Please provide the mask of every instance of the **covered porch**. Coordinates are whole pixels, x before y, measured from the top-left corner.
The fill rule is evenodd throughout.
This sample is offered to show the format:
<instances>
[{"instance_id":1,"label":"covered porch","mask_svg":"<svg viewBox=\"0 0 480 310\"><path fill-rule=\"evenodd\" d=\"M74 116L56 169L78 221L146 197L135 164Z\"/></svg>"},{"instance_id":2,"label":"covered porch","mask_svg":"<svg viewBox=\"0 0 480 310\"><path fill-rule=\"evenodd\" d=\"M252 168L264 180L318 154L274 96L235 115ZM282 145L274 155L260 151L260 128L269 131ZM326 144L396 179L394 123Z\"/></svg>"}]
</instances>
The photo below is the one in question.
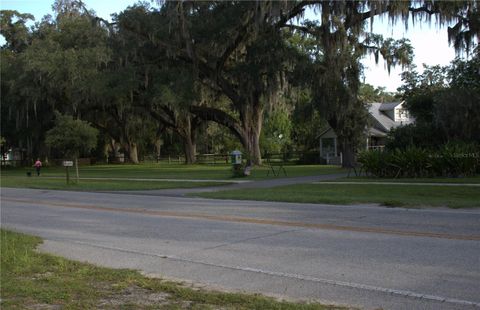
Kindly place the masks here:
<instances>
[{"instance_id":1,"label":"covered porch","mask_svg":"<svg viewBox=\"0 0 480 310\"><path fill-rule=\"evenodd\" d=\"M321 158L325 159L327 164L336 165L342 165L342 153L339 146L337 136L333 129L329 128L322 133L319 137L319 153ZM375 128L369 128L366 134L365 146L361 149L370 150L382 150L385 148L386 138L387 134Z\"/></svg>"}]
</instances>

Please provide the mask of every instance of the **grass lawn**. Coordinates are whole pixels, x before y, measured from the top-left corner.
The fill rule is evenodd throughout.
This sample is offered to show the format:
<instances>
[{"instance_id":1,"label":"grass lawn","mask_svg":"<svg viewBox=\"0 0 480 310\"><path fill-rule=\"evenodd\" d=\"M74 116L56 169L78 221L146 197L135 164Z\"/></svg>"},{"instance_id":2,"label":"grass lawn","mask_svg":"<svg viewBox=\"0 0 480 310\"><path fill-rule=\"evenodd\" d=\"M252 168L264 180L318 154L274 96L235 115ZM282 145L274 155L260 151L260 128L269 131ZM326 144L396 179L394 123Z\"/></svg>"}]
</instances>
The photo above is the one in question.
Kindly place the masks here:
<instances>
[{"instance_id":1,"label":"grass lawn","mask_svg":"<svg viewBox=\"0 0 480 310\"><path fill-rule=\"evenodd\" d=\"M224 185L229 183L215 182L196 182L180 181L176 182L162 181L141 181L119 180L81 180L77 183L75 179L71 179L70 184L66 184L65 177L61 178L50 178L43 176L38 177L34 176L30 177L22 176L2 176L1 183L1 187L27 188L61 190L90 191L98 191L135 190L151 190L160 189L183 188L188 188Z\"/></svg>"},{"instance_id":2,"label":"grass lawn","mask_svg":"<svg viewBox=\"0 0 480 310\"><path fill-rule=\"evenodd\" d=\"M231 165L205 165L159 164L152 163L135 165L126 164L118 165L102 165L80 166L79 170L80 178L128 178L151 179L220 180L253 180L275 178L272 174L267 176L268 170L266 166L254 168L251 176L243 178L233 178ZM85 190L137 190L210 186L214 186L222 183L203 183L143 181L139 182L116 180L80 180L79 184L71 185L67 187L65 183L65 169L61 167L43 167L39 178L34 175L34 169L28 168L2 168L1 175L1 186L8 187L20 187L54 189ZM285 166L288 177L339 173L346 171L338 167L334 166L307 165L300 166ZM32 177L25 176L28 171L32 172ZM72 180L74 175L74 169L70 169ZM47 177L60 177L64 179L51 179Z\"/></svg>"},{"instance_id":3,"label":"grass lawn","mask_svg":"<svg viewBox=\"0 0 480 310\"><path fill-rule=\"evenodd\" d=\"M220 164L214 165L194 165L155 163L146 163L137 165L127 164L95 165L87 166L80 166L79 171L80 177L127 178L157 178L180 179L198 179L219 180L232 179L233 175L231 165ZM337 166L319 165L292 165L284 167L288 177L341 173L347 171ZM267 166L253 168L251 176L239 179L258 179L275 178L271 173L267 176L268 170ZM25 176L27 171L35 172L33 168L16 168L10 169L2 168L2 176ZM61 167L46 167L42 169L42 175L47 176L65 176L65 169ZM70 169L72 175L75 169ZM281 177L285 177L282 172Z\"/></svg>"},{"instance_id":4,"label":"grass lawn","mask_svg":"<svg viewBox=\"0 0 480 310\"><path fill-rule=\"evenodd\" d=\"M363 183L368 182L384 182L407 183L461 183L480 184L480 175L475 176L471 177L446 178L398 178L394 179L388 178L366 177L353 177L338 179L332 181L339 182L359 182Z\"/></svg>"},{"instance_id":5,"label":"grass lawn","mask_svg":"<svg viewBox=\"0 0 480 310\"><path fill-rule=\"evenodd\" d=\"M318 304L306 304L282 302L258 295L252 295L216 292L189 288L180 284L169 282L159 279L146 278L136 271L102 268L87 264L71 261L55 256L38 253L34 248L42 242L40 238L29 236L8 231L1 230L1 294L0 309L7 309L165 309L344 309L336 307L326 306Z\"/></svg>"},{"instance_id":6,"label":"grass lawn","mask_svg":"<svg viewBox=\"0 0 480 310\"><path fill-rule=\"evenodd\" d=\"M367 203L378 203L382 205L394 207L421 207L425 206L457 208L463 208L480 207L480 189L477 187L457 186L453 187L444 186L412 185L389 185L371 184L367 185L343 184L304 184L285 186L266 189L257 189L235 190L196 194L196 195L207 198L252 200L275 201L310 203L344 204Z\"/></svg>"}]
</instances>

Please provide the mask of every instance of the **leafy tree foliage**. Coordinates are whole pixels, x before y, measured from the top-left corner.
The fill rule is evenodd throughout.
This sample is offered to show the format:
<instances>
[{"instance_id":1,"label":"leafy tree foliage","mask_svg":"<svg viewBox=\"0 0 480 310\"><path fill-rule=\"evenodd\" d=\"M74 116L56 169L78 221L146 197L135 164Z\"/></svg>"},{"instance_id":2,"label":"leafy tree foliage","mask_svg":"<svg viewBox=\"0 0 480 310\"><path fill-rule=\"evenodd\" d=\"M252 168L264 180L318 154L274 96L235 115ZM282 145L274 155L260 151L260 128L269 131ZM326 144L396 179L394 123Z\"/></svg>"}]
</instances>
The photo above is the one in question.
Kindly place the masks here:
<instances>
[{"instance_id":1,"label":"leafy tree foliage","mask_svg":"<svg viewBox=\"0 0 480 310\"><path fill-rule=\"evenodd\" d=\"M406 107L417 122L423 123L421 122L431 123L433 119L434 94L440 90L444 89L448 86L447 77L447 68L439 66L431 66L433 67L424 66L424 70L422 74L419 74L413 66L411 70L402 73L402 81L405 83L398 90L403 93L403 97L406 101Z\"/></svg>"},{"instance_id":2,"label":"leafy tree foliage","mask_svg":"<svg viewBox=\"0 0 480 310\"><path fill-rule=\"evenodd\" d=\"M74 157L75 163L77 183L79 179L78 158L82 153L88 153L96 146L97 142L98 131L94 128L90 126L87 122L79 120L67 115L63 115L56 111L56 114L55 126L51 129L47 131L46 135L45 144L50 147L54 148L59 151L65 156L70 157Z\"/></svg>"},{"instance_id":3,"label":"leafy tree foliage","mask_svg":"<svg viewBox=\"0 0 480 310\"><path fill-rule=\"evenodd\" d=\"M298 151L304 153L313 151L317 152L318 144L318 137L321 133L329 125L318 109L316 109L312 102L311 95L308 90L299 92L295 108L292 114L292 139Z\"/></svg>"},{"instance_id":4,"label":"leafy tree foliage","mask_svg":"<svg viewBox=\"0 0 480 310\"><path fill-rule=\"evenodd\" d=\"M447 140L454 140L473 141L480 142L480 49L477 49L473 58L467 61L456 59L448 69L449 87L440 91L434 95L435 104L434 111L434 116L435 126L440 129Z\"/></svg>"},{"instance_id":5,"label":"leafy tree foliage","mask_svg":"<svg viewBox=\"0 0 480 310\"><path fill-rule=\"evenodd\" d=\"M63 115L57 112L56 115L55 126L51 129L47 131L45 142L47 146L54 148L66 156L72 156L76 158L81 154L90 152L96 145L98 132L95 128L91 127L87 122L79 120L67 115Z\"/></svg>"},{"instance_id":6,"label":"leafy tree foliage","mask_svg":"<svg viewBox=\"0 0 480 310\"><path fill-rule=\"evenodd\" d=\"M28 62L24 55L31 44L34 37L26 23L34 17L29 14L24 14L14 11L0 11L0 18L1 25L0 30L6 41L5 45L1 47L1 91L2 95L1 114L1 131L5 138L7 147L19 147L26 150L28 157L38 156L46 151L41 147L45 132L50 126L53 112L42 104L44 93L38 88L36 79L26 68Z\"/></svg>"},{"instance_id":7,"label":"leafy tree foliage","mask_svg":"<svg viewBox=\"0 0 480 310\"><path fill-rule=\"evenodd\" d=\"M29 14L23 14L13 10L3 10L0 14L0 32L5 39L6 43L2 49L8 50L12 52L20 52L24 50L29 44L31 40L31 35L25 23L30 20L34 20L33 15Z\"/></svg>"},{"instance_id":8,"label":"leafy tree foliage","mask_svg":"<svg viewBox=\"0 0 480 310\"><path fill-rule=\"evenodd\" d=\"M292 123L290 117L290 112L284 107L270 111L265 118L264 125L264 129L262 132L261 140L262 149L264 154L266 153L270 154L275 153L285 153L287 149L291 147L292 142L291 138L292 128Z\"/></svg>"},{"instance_id":9,"label":"leafy tree foliage","mask_svg":"<svg viewBox=\"0 0 480 310\"><path fill-rule=\"evenodd\" d=\"M207 122L212 121L229 129L238 140L254 163L261 164L261 143L272 150L280 143L295 142L305 149L311 149L315 133L325 120L338 134L346 165L352 164L356 144L361 140L367 114L365 102L389 97L384 92L361 85L362 68L360 61L365 54L373 54L378 61L381 55L388 67L410 65L413 50L407 41L390 39L371 33L368 28L379 16L387 16L391 22L428 21L434 16L439 24L454 23L449 30L449 39L457 51L471 53L473 45L479 34L478 2L474 1L293 1L161 1L156 8L143 3L128 8L109 23L97 17L78 0L55 0L55 17L45 18L33 28L27 28L25 23L32 16L12 11L1 11L1 30L8 43L2 47L2 133L9 144L19 141L34 153L39 152L47 130L52 126L53 111L58 110L89 121L102 132L102 136L120 146L134 163L138 161L138 149L153 145L171 133L181 139L188 163L195 163L196 143L200 131L208 132ZM443 128L443 132L475 132L475 127L462 127L461 117L447 123L442 120L456 107L466 115L476 115L475 64L459 62L450 71L439 72L443 85L437 85L436 72L432 72L432 79L412 73L403 89L412 113ZM307 9L315 10L319 20L309 21L302 17ZM297 102L290 97L300 89L305 92ZM271 140L279 130L287 140Z\"/></svg>"},{"instance_id":10,"label":"leafy tree foliage","mask_svg":"<svg viewBox=\"0 0 480 310\"><path fill-rule=\"evenodd\" d=\"M361 84L359 89L359 93L358 95L361 101L369 103L370 102L392 102L400 100L400 95L386 91L385 87L375 87L369 84Z\"/></svg>"},{"instance_id":11,"label":"leafy tree foliage","mask_svg":"<svg viewBox=\"0 0 480 310\"><path fill-rule=\"evenodd\" d=\"M404 85L400 88L404 93L407 107L416 120L416 124L398 129L391 133L389 148L404 147L411 145L434 147L452 141L479 142L480 122L480 76L479 72L480 64L478 49L470 60L455 59L450 66L442 67L426 67L423 73L419 74L415 71L404 73L403 77Z\"/></svg>"},{"instance_id":12,"label":"leafy tree foliage","mask_svg":"<svg viewBox=\"0 0 480 310\"><path fill-rule=\"evenodd\" d=\"M279 14L265 8L259 2L237 2L167 2L165 9L167 16L171 17L171 23L180 30L174 40L176 57L192 64L202 82L215 90L223 93L230 101L230 111L209 107L193 107L190 111L205 120L218 122L230 129L240 140L253 162L257 164L261 163L260 144L259 144L265 105L273 102L284 80L282 76L290 59L289 55L296 51L286 44L281 32L278 31L273 14Z\"/></svg>"}]
</instances>

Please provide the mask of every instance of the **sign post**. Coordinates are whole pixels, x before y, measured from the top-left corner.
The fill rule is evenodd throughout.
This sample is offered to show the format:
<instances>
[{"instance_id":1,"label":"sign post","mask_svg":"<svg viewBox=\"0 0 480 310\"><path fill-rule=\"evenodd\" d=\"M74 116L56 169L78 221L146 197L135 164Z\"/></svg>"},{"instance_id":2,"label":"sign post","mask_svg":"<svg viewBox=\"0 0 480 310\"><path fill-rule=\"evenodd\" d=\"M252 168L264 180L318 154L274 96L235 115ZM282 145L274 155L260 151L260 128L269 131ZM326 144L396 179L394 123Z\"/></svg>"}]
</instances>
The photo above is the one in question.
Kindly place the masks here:
<instances>
[{"instance_id":1,"label":"sign post","mask_svg":"<svg viewBox=\"0 0 480 310\"><path fill-rule=\"evenodd\" d=\"M66 182L68 186L69 183L69 170L68 168L73 166L73 161L63 161L63 165L66 169Z\"/></svg>"}]
</instances>

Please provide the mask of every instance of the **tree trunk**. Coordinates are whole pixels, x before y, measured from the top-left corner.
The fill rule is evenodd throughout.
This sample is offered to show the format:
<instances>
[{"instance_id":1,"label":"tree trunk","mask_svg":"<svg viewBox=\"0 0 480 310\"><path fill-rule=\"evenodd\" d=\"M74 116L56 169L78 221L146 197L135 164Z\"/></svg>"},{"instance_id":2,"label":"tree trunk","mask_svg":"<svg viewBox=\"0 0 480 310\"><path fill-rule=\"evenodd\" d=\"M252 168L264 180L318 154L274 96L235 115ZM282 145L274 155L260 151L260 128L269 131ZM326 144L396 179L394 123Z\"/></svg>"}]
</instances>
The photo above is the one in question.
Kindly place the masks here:
<instances>
[{"instance_id":1,"label":"tree trunk","mask_svg":"<svg viewBox=\"0 0 480 310\"><path fill-rule=\"evenodd\" d=\"M337 135L337 140L340 151L342 155L342 167L346 168L350 168L355 166L356 162L356 148L358 136L353 130L345 125L345 122L340 120L336 117L333 117L328 120L330 127L334 130ZM364 125L360 126L356 126L358 131L363 129L360 128L364 128Z\"/></svg>"},{"instance_id":2,"label":"tree trunk","mask_svg":"<svg viewBox=\"0 0 480 310\"><path fill-rule=\"evenodd\" d=\"M196 145L195 141L191 139L190 135L187 135L184 140L185 164L194 164L196 161Z\"/></svg>"},{"instance_id":3,"label":"tree trunk","mask_svg":"<svg viewBox=\"0 0 480 310\"><path fill-rule=\"evenodd\" d=\"M190 117L186 117L186 126L182 129L183 133L180 134L184 140L185 163L188 164L194 164L196 161L196 129L192 124Z\"/></svg>"},{"instance_id":4,"label":"tree trunk","mask_svg":"<svg viewBox=\"0 0 480 310\"><path fill-rule=\"evenodd\" d=\"M156 160L158 162L160 160L161 156L161 149L163 142L160 138L157 138L155 141Z\"/></svg>"},{"instance_id":5,"label":"tree trunk","mask_svg":"<svg viewBox=\"0 0 480 310\"><path fill-rule=\"evenodd\" d=\"M245 109L241 112L241 125L242 129L241 136L241 141L247 153L247 158L255 165L261 165L262 161L260 147L260 136L262 128L263 118L263 108L258 104L253 105L245 105Z\"/></svg>"},{"instance_id":6,"label":"tree trunk","mask_svg":"<svg viewBox=\"0 0 480 310\"><path fill-rule=\"evenodd\" d=\"M128 147L129 158L132 163L137 164L139 163L138 156L138 151L137 144L133 142L129 142Z\"/></svg>"},{"instance_id":7,"label":"tree trunk","mask_svg":"<svg viewBox=\"0 0 480 310\"><path fill-rule=\"evenodd\" d=\"M342 161L342 167L345 168L350 168L355 166L356 162L355 149L354 144L349 141L345 140L344 138L342 142L341 140Z\"/></svg>"},{"instance_id":8,"label":"tree trunk","mask_svg":"<svg viewBox=\"0 0 480 310\"><path fill-rule=\"evenodd\" d=\"M241 139L242 145L244 146L246 153L246 157L250 160L252 164L257 165L261 165L262 161L259 141L260 139L261 125L257 126L252 126L244 128L244 132Z\"/></svg>"}]
</instances>

